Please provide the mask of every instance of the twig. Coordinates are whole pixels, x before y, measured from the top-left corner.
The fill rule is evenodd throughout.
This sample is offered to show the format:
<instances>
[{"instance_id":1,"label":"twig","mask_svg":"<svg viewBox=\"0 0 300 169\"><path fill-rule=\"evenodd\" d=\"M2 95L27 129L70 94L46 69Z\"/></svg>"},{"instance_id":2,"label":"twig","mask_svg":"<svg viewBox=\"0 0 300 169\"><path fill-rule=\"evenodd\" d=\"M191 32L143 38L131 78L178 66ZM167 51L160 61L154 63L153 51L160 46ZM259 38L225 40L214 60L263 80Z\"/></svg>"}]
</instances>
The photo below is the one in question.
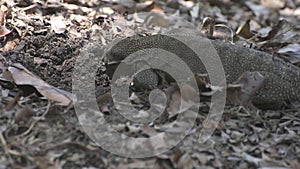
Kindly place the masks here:
<instances>
[{"instance_id":1,"label":"twig","mask_svg":"<svg viewBox=\"0 0 300 169\"><path fill-rule=\"evenodd\" d=\"M28 129L23 133L19 136L21 137L24 136L31 132L31 131L37 122L39 122L42 118L46 117L45 116L49 111L51 105L51 101L49 99L48 102L47 107L45 111L40 118L39 117L36 121L32 122L32 123Z\"/></svg>"}]
</instances>

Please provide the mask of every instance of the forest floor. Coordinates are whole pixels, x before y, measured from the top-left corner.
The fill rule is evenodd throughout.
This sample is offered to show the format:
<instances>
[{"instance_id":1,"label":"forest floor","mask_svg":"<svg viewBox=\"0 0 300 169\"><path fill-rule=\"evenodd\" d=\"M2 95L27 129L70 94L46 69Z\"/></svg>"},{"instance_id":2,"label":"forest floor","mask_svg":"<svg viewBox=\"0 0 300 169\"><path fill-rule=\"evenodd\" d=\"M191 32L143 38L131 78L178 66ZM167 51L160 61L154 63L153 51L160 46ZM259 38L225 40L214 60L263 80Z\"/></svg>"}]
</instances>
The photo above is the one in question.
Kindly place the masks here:
<instances>
[{"instance_id":1,"label":"forest floor","mask_svg":"<svg viewBox=\"0 0 300 169\"><path fill-rule=\"evenodd\" d=\"M79 118L72 104L66 105L66 96L72 92L72 82L74 66L84 47L92 41L104 45L119 37L124 37L136 34L155 34L159 32L161 25L169 28L182 27L190 25L199 26L204 18L213 18L216 31L222 32L222 38L231 38L231 32L243 39L256 49L265 51L283 59L295 65L300 67L300 0L251 0L247 1L229 0L188 1L179 0L145 1L123 0L116 1L80 0L2 0L0 4L0 51L2 74L0 81L1 86L0 137L0 169L13 168L41 169L78 168L94 169L98 168L123 169L143 168L168 169L177 168L181 169L200 168L300 168L300 108L299 103L288 103L276 110L245 111L237 106L226 106L221 120L213 134L205 143L198 142L199 132L209 108L206 104L201 105L201 110L194 126L186 137L177 145L170 150L156 156L144 158L130 158L116 155L107 151L96 144L85 131L79 122ZM145 127L138 128L135 124L117 120L115 125L124 133L131 136L142 135L150 136L158 132ZM109 82L106 76L99 71L96 80L96 86L109 87ZM115 120L110 116L116 116L111 112L106 115L108 120ZM12 70L23 70L15 63L20 63L26 70L18 72ZM144 12L138 19L134 14ZM92 39L96 33L98 39ZM160 15L150 14L154 11ZM11 80L7 75L7 70L10 74ZM101 90L99 95L105 94ZM42 84L45 88L38 87Z\"/></svg>"}]
</instances>

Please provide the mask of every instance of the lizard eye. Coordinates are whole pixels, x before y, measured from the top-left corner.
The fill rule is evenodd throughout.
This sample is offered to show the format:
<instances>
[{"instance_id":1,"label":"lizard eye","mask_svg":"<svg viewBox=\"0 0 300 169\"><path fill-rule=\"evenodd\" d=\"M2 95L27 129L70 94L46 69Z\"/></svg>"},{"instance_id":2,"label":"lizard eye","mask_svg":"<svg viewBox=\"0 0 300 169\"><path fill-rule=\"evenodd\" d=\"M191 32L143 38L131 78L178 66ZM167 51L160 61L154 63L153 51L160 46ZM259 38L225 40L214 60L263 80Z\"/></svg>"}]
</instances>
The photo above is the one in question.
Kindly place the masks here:
<instances>
[{"instance_id":1,"label":"lizard eye","mask_svg":"<svg viewBox=\"0 0 300 169\"><path fill-rule=\"evenodd\" d=\"M132 87L136 84L133 82L132 82L130 83L130 87Z\"/></svg>"}]
</instances>

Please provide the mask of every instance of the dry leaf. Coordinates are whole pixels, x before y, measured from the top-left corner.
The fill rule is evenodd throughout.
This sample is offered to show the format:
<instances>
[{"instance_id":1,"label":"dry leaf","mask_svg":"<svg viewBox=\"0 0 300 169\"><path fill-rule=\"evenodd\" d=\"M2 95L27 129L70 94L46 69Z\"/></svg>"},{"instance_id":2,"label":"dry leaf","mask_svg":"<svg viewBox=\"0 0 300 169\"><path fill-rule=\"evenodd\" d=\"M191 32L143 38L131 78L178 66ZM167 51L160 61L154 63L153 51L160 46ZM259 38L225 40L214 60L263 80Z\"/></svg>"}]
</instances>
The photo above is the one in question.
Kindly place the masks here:
<instances>
[{"instance_id":1,"label":"dry leaf","mask_svg":"<svg viewBox=\"0 0 300 169\"><path fill-rule=\"evenodd\" d=\"M252 20L247 20L244 24L240 26L236 32L236 34L246 39L249 39L253 37L255 35L251 32L250 27L250 21Z\"/></svg>"},{"instance_id":2,"label":"dry leaf","mask_svg":"<svg viewBox=\"0 0 300 169\"><path fill-rule=\"evenodd\" d=\"M4 12L0 9L0 27L4 22L5 15Z\"/></svg>"},{"instance_id":3,"label":"dry leaf","mask_svg":"<svg viewBox=\"0 0 300 169\"><path fill-rule=\"evenodd\" d=\"M9 51L13 49L14 49L15 46L19 43L19 39L17 38L14 39L9 41L3 46L5 47L0 48L0 51Z\"/></svg>"},{"instance_id":4,"label":"dry leaf","mask_svg":"<svg viewBox=\"0 0 300 169\"><path fill-rule=\"evenodd\" d=\"M214 22L215 22L212 18L208 17L205 17L202 22L201 29L200 29L203 34L207 34L209 36L213 36L214 30Z\"/></svg>"},{"instance_id":5,"label":"dry leaf","mask_svg":"<svg viewBox=\"0 0 300 169\"><path fill-rule=\"evenodd\" d=\"M132 0L119 0L118 3L123 6L130 9L135 8L136 4L136 2Z\"/></svg>"},{"instance_id":6,"label":"dry leaf","mask_svg":"<svg viewBox=\"0 0 300 169\"><path fill-rule=\"evenodd\" d=\"M180 91L177 86L173 85L169 86L166 90L165 88L165 93L168 99L168 106L167 111L169 115L169 118L171 118L178 114L179 114L189 109L190 107L199 102L199 95L194 88L189 85L185 84L181 86Z\"/></svg>"},{"instance_id":7,"label":"dry leaf","mask_svg":"<svg viewBox=\"0 0 300 169\"><path fill-rule=\"evenodd\" d=\"M194 162L191 158L191 156L187 153L183 155L182 155L178 162L178 168L183 169L192 169L194 166Z\"/></svg>"},{"instance_id":8,"label":"dry leaf","mask_svg":"<svg viewBox=\"0 0 300 169\"><path fill-rule=\"evenodd\" d=\"M155 3L155 1L153 1L153 3L151 4L152 10L151 8L150 12L162 13L165 13L164 9L162 7L159 3Z\"/></svg>"},{"instance_id":9,"label":"dry leaf","mask_svg":"<svg viewBox=\"0 0 300 169\"><path fill-rule=\"evenodd\" d=\"M18 85L30 85L34 87L41 94L47 98L61 103L63 105L69 105L74 97L72 94L54 87L48 84L33 74L23 66L20 64L13 64L12 66L8 67L8 70L11 74L13 78L15 83Z\"/></svg>"},{"instance_id":10,"label":"dry leaf","mask_svg":"<svg viewBox=\"0 0 300 169\"><path fill-rule=\"evenodd\" d=\"M76 38L82 38L82 34L75 29L77 28L70 28L70 30L68 32L71 37Z\"/></svg>"},{"instance_id":11,"label":"dry leaf","mask_svg":"<svg viewBox=\"0 0 300 169\"><path fill-rule=\"evenodd\" d=\"M156 13L151 13L145 18L144 23L147 26L154 27L158 26L159 27L168 27L170 25L170 21L169 20L164 14Z\"/></svg>"},{"instance_id":12,"label":"dry leaf","mask_svg":"<svg viewBox=\"0 0 300 169\"><path fill-rule=\"evenodd\" d=\"M264 85L265 79L260 73L256 71L254 72L250 72L246 71L248 72L243 73L239 79L234 83L236 85L229 85L227 89L227 102L231 104L234 104L244 106L249 106L250 109L255 109L255 108L252 104L252 99L254 95L255 97L256 92Z\"/></svg>"},{"instance_id":13,"label":"dry leaf","mask_svg":"<svg viewBox=\"0 0 300 169\"><path fill-rule=\"evenodd\" d=\"M151 11L155 9L156 10L158 9L156 8L160 9L159 8L156 3L155 1L146 1L143 3L138 3L136 6L136 11L139 12L151 12L149 11L156 12L158 11ZM159 11L161 10L157 10Z\"/></svg>"},{"instance_id":14,"label":"dry leaf","mask_svg":"<svg viewBox=\"0 0 300 169\"><path fill-rule=\"evenodd\" d=\"M267 8L261 5L258 5L251 1L245 1L245 3L252 11L255 15L256 17L261 18L266 18L270 16L270 10Z\"/></svg>"},{"instance_id":15,"label":"dry leaf","mask_svg":"<svg viewBox=\"0 0 300 169\"><path fill-rule=\"evenodd\" d=\"M5 105L5 109L8 111L13 109L17 104L22 94L20 91L19 93L17 93L15 97L13 99L9 100L7 104Z\"/></svg>"},{"instance_id":16,"label":"dry leaf","mask_svg":"<svg viewBox=\"0 0 300 169\"><path fill-rule=\"evenodd\" d=\"M279 49L277 53L281 54L288 57L285 58L290 61L290 62L294 64L299 63L300 63L300 45L298 44L290 44L286 46L281 48L282 49Z\"/></svg>"},{"instance_id":17,"label":"dry leaf","mask_svg":"<svg viewBox=\"0 0 300 169\"><path fill-rule=\"evenodd\" d=\"M289 42L290 43L298 43L300 39L300 36L298 31L294 29L294 27L287 21L283 19L282 21L281 19L277 25L273 27L273 29L269 32L267 37L262 40L272 40L272 42L285 43Z\"/></svg>"},{"instance_id":18,"label":"dry leaf","mask_svg":"<svg viewBox=\"0 0 300 169\"><path fill-rule=\"evenodd\" d=\"M211 161L216 157L208 153L197 153L197 152L192 155L192 156L197 158L200 162L203 166L204 165L206 164L210 161Z\"/></svg>"},{"instance_id":19,"label":"dry leaf","mask_svg":"<svg viewBox=\"0 0 300 169\"><path fill-rule=\"evenodd\" d=\"M285 6L285 2L282 0L260 0L261 4L266 7L271 8L276 8L274 9L283 8Z\"/></svg>"},{"instance_id":20,"label":"dry leaf","mask_svg":"<svg viewBox=\"0 0 300 169\"><path fill-rule=\"evenodd\" d=\"M111 15L115 12L114 11L112 8L108 7L102 7L104 8L100 8L99 10L102 14Z\"/></svg>"},{"instance_id":21,"label":"dry leaf","mask_svg":"<svg viewBox=\"0 0 300 169\"><path fill-rule=\"evenodd\" d=\"M125 5L118 3L120 4L113 5L111 8L116 11L123 14L124 13L132 14L136 12L149 12L154 8L156 3L153 1L147 1L143 3L139 3L133 6L131 5L129 5L123 6ZM128 6L132 6L133 7L126 7Z\"/></svg>"},{"instance_id":22,"label":"dry leaf","mask_svg":"<svg viewBox=\"0 0 300 169\"><path fill-rule=\"evenodd\" d=\"M10 32L11 34L11 30L9 30L4 26L0 26L0 37L3 37L9 34Z\"/></svg>"},{"instance_id":23,"label":"dry leaf","mask_svg":"<svg viewBox=\"0 0 300 169\"><path fill-rule=\"evenodd\" d=\"M153 127L149 127L149 125L144 125L141 130L142 130L143 134L144 133L150 137L156 136L158 133Z\"/></svg>"},{"instance_id":24,"label":"dry leaf","mask_svg":"<svg viewBox=\"0 0 300 169\"><path fill-rule=\"evenodd\" d=\"M169 86L165 91L167 98L169 98L168 101L169 104L168 105L167 111L169 115L169 117L172 117L178 114L179 112L181 101L181 96L178 88L176 87L178 86Z\"/></svg>"},{"instance_id":25,"label":"dry leaf","mask_svg":"<svg viewBox=\"0 0 300 169\"><path fill-rule=\"evenodd\" d=\"M51 27L51 28L55 33L60 34L65 32L67 27L63 17L61 16L54 16L56 17L51 17L50 21Z\"/></svg>"},{"instance_id":26,"label":"dry leaf","mask_svg":"<svg viewBox=\"0 0 300 169\"><path fill-rule=\"evenodd\" d=\"M192 86L185 84L181 86L181 92L183 93L181 93L183 100L188 101L186 102L190 102L190 101L194 103L195 103L199 102L196 100L199 100L199 95L195 89Z\"/></svg>"},{"instance_id":27,"label":"dry leaf","mask_svg":"<svg viewBox=\"0 0 300 169\"><path fill-rule=\"evenodd\" d=\"M227 103L232 104L236 104L236 105L240 104L240 97L242 90L242 85L240 84L230 85L230 83L227 87L227 97L226 99Z\"/></svg>"},{"instance_id":28,"label":"dry leaf","mask_svg":"<svg viewBox=\"0 0 300 169\"><path fill-rule=\"evenodd\" d=\"M127 163L123 164L121 162L117 168L128 169L136 169L149 168L153 168L155 164L155 159L151 159L149 160L145 159L141 161L130 162L129 164L129 162L126 164Z\"/></svg>"},{"instance_id":29,"label":"dry leaf","mask_svg":"<svg viewBox=\"0 0 300 169\"><path fill-rule=\"evenodd\" d=\"M27 106L24 108L22 108L18 109L15 115L15 122L20 122L18 121L24 120L24 118L32 117L32 116L36 115L36 112Z\"/></svg>"},{"instance_id":30,"label":"dry leaf","mask_svg":"<svg viewBox=\"0 0 300 169\"><path fill-rule=\"evenodd\" d=\"M69 10L75 10L79 9L79 6L74 4L66 3L61 3L61 5L65 8Z\"/></svg>"}]
</instances>

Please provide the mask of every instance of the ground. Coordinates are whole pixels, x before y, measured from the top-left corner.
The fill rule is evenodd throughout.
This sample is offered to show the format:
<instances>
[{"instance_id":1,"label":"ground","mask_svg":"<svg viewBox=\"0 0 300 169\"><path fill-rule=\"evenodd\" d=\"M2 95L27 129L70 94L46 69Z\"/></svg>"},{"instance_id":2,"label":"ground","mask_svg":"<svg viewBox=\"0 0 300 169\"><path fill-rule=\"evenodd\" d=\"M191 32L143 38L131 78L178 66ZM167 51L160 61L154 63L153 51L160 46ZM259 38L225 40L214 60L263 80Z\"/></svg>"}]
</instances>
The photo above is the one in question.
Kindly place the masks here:
<instances>
[{"instance_id":1,"label":"ground","mask_svg":"<svg viewBox=\"0 0 300 169\"><path fill-rule=\"evenodd\" d=\"M159 30L155 25L161 26L174 27L186 26L188 22L195 25L200 25L205 17L211 18L215 20L216 29L223 33L221 37L227 40L231 38L231 31L259 50L263 50L294 64L299 66L299 28L292 26L300 22L300 2L279 0L273 1L263 1L253 0L245 2L224 0L216 1L146 1L135 1L131 0L110 2L93 0L83 1L55 0L49 1L29 0L25 1L13 0L8 0L1 2L0 20L1 26L1 62L7 64L20 63L39 78L51 85L67 92L72 92L72 77L75 63L86 45L92 41L104 45L119 37L129 36L136 33L143 34L156 34ZM227 106L221 120L213 134L205 143L198 143L200 130L205 125L204 120L207 116L208 108L206 103L201 104L196 123L188 134L177 146L166 152L153 157L133 159L116 155L109 152L98 146L86 133L78 120L78 115L72 105L64 106L32 92L25 96L17 97L20 91L24 90L20 84L15 88L5 89L3 77L0 82L2 87L0 121L0 168L112 168L149 168L162 169L181 168L185 169L194 168L260 168L267 167L300 168L300 114L299 103L289 103L278 110L245 111L236 106ZM120 126L122 132L135 138L138 134L149 138L154 131L149 131L147 127L135 131L135 125L124 120L120 120L120 116L111 111L105 114L106 120ZM134 12L159 12L155 20L147 18L129 19ZM106 74L99 71L96 80L96 85L107 89L108 81ZM101 91L96 95L103 95L105 91ZM97 40L90 40L96 34ZM25 90L29 91L30 87L25 86ZM164 119L165 122L173 119ZM180 14L174 13L180 10ZM240 29L245 31L235 31Z\"/></svg>"}]
</instances>

